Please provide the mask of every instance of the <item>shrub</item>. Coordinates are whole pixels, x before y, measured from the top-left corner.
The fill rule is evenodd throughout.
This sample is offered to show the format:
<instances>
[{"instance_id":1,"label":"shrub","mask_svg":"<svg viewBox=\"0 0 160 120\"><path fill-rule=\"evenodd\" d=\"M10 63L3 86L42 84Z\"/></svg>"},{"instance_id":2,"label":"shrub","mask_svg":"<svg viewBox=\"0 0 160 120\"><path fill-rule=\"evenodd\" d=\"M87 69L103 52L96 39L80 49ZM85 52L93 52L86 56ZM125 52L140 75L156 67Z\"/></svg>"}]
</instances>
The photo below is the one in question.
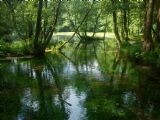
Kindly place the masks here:
<instances>
[{"instance_id":1,"label":"shrub","mask_svg":"<svg viewBox=\"0 0 160 120\"><path fill-rule=\"evenodd\" d=\"M17 40L19 41L15 41L11 43L9 43L2 41L0 43L0 48L1 54L5 55L5 54L9 53L14 55L18 55L22 56L20 55L30 54L32 51L31 52L32 48L31 43L28 43L28 45L25 41L21 40Z\"/></svg>"}]
</instances>

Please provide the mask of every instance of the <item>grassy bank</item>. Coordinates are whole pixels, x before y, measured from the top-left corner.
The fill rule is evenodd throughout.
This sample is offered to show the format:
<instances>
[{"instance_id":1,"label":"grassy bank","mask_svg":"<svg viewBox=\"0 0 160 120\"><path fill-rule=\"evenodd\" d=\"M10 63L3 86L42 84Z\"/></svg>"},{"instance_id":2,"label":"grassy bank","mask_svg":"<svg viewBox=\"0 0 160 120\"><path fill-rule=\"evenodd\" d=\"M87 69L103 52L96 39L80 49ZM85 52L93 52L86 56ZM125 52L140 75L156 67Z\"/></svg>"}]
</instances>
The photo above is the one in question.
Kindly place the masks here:
<instances>
[{"instance_id":1,"label":"grassy bank","mask_svg":"<svg viewBox=\"0 0 160 120\"><path fill-rule=\"evenodd\" d=\"M27 43L24 41L7 42L5 42L1 41L0 44L0 57L11 56L21 56L28 55L32 53L32 49L31 46L32 48L31 44Z\"/></svg>"},{"instance_id":2,"label":"grassy bank","mask_svg":"<svg viewBox=\"0 0 160 120\"><path fill-rule=\"evenodd\" d=\"M142 48L142 43L139 41L135 42L133 44L125 43L122 45L121 52L128 58L136 64L138 65L151 67L156 69L160 69L160 57L159 52L160 54L160 48L155 49L148 52L144 52Z\"/></svg>"}]
</instances>

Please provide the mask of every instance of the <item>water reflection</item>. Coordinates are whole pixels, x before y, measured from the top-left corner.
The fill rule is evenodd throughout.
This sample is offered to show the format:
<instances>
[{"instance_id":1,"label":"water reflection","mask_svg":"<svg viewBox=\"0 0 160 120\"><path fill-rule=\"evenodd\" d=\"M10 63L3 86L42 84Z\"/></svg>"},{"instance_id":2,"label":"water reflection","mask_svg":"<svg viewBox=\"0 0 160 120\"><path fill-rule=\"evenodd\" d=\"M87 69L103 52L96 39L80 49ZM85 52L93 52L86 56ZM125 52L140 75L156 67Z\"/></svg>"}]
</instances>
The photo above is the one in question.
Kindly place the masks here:
<instances>
[{"instance_id":1,"label":"water reflection","mask_svg":"<svg viewBox=\"0 0 160 120\"><path fill-rule=\"evenodd\" d=\"M160 86L154 79L154 78L148 69L142 69L132 64L119 53L112 51L102 51L96 49L92 50L88 46L83 48L78 49L71 53L52 54L48 54L43 58L39 58L28 60L13 59L13 60L5 62L1 62L0 73L0 120L26 120L30 119L43 120L82 120L123 120L131 119L136 120L156 120L160 119Z\"/></svg>"}]
</instances>

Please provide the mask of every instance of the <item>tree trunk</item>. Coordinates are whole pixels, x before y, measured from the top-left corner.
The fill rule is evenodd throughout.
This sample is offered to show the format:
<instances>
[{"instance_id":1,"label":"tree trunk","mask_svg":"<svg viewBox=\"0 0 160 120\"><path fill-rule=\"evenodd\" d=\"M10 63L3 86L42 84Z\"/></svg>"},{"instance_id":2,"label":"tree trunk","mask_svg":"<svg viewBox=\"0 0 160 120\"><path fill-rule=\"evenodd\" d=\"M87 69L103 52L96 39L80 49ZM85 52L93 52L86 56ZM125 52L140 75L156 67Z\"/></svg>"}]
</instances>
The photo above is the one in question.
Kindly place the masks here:
<instances>
[{"instance_id":1,"label":"tree trunk","mask_svg":"<svg viewBox=\"0 0 160 120\"><path fill-rule=\"evenodd\" d=\"M33 22L34 21L30 20L28 22L28 36L31 40L33 33L34 30L32 29L34 29Z\"/></svg>"},{"instance_id":2,"label":"tree trunk","mask_svg":"<svg viewBox=\"0 0 160 120\"><path fill-rule=\"evenodd\" d=\"M91 11L95 1L93 1L91 7L90 8L86 13L84 17L80 23L75 30L74 34L64 43L59 47L59 50L63 50L62 49L68 42L70 42L77 33L78 31L79 33L79 29L83 23L84 23L88 16Z\"/></svg>"},{"instance_id":3,"label":"tree trunk","mask_svg":"<svg viewBox=\"0 0 160 120\"><path fill-rule=\"evenodd\" d=\"M100 13L97 15L94 27L92 37L96 36L95 35L98 24L101 13L101 10Z\"/></svg>"},{"instance_id":4,"label":"tree trunk","mask_svg":"<svg viewBox=\"0 0 160 120\"><path fill-rule=\"evenodd\" d=\"M71 25L72 25L72 26L75 32L77 27L76 17L77 15L74 16L74 22L72 19L71 13L69 12L70 10L69 11L67 4L66 7L68 15L67 15ZM81 33L80 35L79 30L77 30L77 35L79 38L80 40L81 38Z\"/></svg>"},{"instance_id":5,"label":"tree trunk","mask_svg":"<svg viewBox=\"0 0 160 120\"><path fill-rule=\"evenodd\" d=\"M124 31L125 35L124 33L125 37L125 40L128 41L128 27L127 22L128 24L127 17L128 4L128 0L123 0L123 7L124 5L123 12L123 23Z\"/></svg>"},{"instance_id":6,"label":"tree trunk","mask_svg":"<svg viewBox=\"0 0 160 120\"><path fill-rule=\"evenodd\" d=\"M150 0L146 1L146 11L145 15L144 28L144 34L143 49L144 51L148 51L151 50L152 42L152 35L151 31L152 25L153 14L154 0Z\"/></svg>"},{"instance_id":7,"label":"tree trunk","mask_svg":"<svg viewBox=\"0 0 160 120\"><path fill-rule=\"evenodd\" d=\"M60 7L61 3L61 0L59 0L58 4L54 18L52 26L50 26L51 29L50 30L47 34L46 37L43 47L43 49L45 49L49 43L52 37L54 31L56 27L57 22L59 14Z\"/></svg>"},{"instance_id":8,"label":"tree trunk","mask_svg":"<svg viewBox=\"0 0 160 120\"><path fill-rule=\"evenodd\" d=\"M34 46L34 54L36 55L40 55L44 53L44 50L41 49L41 45L39 43L39 39L41 30L41 26L42 14L43 0L39 0L38 7L37 16L36 29L34 43L33 42Z\"/></svg>"},{"instance_id":9,"label":"tree trunk","mask_svg":"<svg viewBox=\"0 0 160 120\"><path fill-rule=\"evenodd\" d=\"M159 0L157 0L156 6L157 5L156 9L157 13L157 33L156 40L159 44L160 42L160 4Z\"/></svg>"},{"instance_id":10,"label":"tree trunk","mask_svg":"<svg viewBox=\"0 0 160 120\"><path fill-rule=\"evenodd\" d=\"M43 33L43 38L45 41L46 37L46 29L47 31L48 18L46 17L45 16L44 21L43 25L44 23L43 28L44 26ZM44 0L44 6L46 10L48 6L48 0Z\"/></svg>"},{"instance_id":11,"label":"tree trunk","mask_svg":"<svg viewBox=\"0 0 160 120\"><path fill-rule=\"evenodd\" d=\"M115 36L117 40L119 45L121 45L121 42L118 28L117 21L117 14L116 10L117 12L116 7L116 0L111 0L113 9L114 9L112 13L113 17L113 23Z\"/></svg>"}]
</instances>

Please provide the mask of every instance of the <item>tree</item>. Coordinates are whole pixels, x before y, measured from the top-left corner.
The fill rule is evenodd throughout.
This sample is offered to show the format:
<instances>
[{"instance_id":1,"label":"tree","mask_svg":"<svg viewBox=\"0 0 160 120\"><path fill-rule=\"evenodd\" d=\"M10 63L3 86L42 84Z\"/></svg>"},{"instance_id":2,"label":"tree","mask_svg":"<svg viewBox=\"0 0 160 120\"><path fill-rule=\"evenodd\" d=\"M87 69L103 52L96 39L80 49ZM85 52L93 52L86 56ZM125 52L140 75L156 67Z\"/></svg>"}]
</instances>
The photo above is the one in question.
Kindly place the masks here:
<instances>
[{"instance_id":1,"label":"tree","mask_svg":"<svg viewBox=\"0 0 160 120\"><path fill-rule=\"evenodd\" d=\"M159 0L156 0L156 9L157 13L156 16L157 28L156 28L157 30L156 35L157 33L156 37L156 40L159 44L160 42L160 5Z\"/></svg>"},{"instance_id":2,"label":"tree","mask_svg":"<svg viewBox=\"0 0 160 120\"><path fill-rule=\"evenodd\" d=\"M122 43L120 38L119 31L117 23L117 8L116 4L117 6L117 1L115 0L111 0L112 5L113 9L112 11L113 19L113 27L115 35L119 45L121 45L121 43Z\"/></svg>"},{"instance_id":3,"label":"tree","mask_svg":"<svg viewBox=\"0 0 160 120\"><path fill-rule=\"evenodd\" d=\"M154 0L147 0L146 3L145 17L144 26L144 35L143 50L145 51L149 51L150 50L153 43L152 42L152 32L151 31L152 27L153 13L154 4Z\"/></svg>"},{"instance_id":4,"label":"tree","mask_svg":"<svg viewBox=\"0 0 160 120\"><path fill-rule=\"evenodd\" d=\"M125 37L124 35L126 42L128 39L128 23L127 25L128 21L127 16L127 11L129 6L128 5L128 0L123 0L123 7L124 5L123 12L123 23L124 33Z\"/></svg>"},{"instance_id":5,"label":"tree","mask_svg":"<svg viewBox=\"0 0 160 120\"><path fill-rule=\"evenodd\" d=\"M58 5L57 5L55 13L53 17L52 16L52 21L49 26L49 28L47 31L46 28L47 25L46 18L43 18L44 20L44 26L43 26L44 28L42 29L42 16L43 0L39 0L37 15L36 29L34 42L33 43L34 48L33 48L34 50L33 51L36 56L39 56L44 54L45 52L45 50L51 39L56 26L57 21L59 13L60 8L61 0L58 1ZM45 0L45 7L47 7L47 2L49 1Z\"/></svg>"},{"instance_id":6,"label":"tree","mask_svg":"<svg viewBox=\"0 0 160 120\"><path fill-rule=\"evenodd\" d=\"M37 15L36 30L34 42L34 54L39 55L39 54L43 54L44 53L44 49L43 51L41 44L39 44L39 39L41 30L41 26L42 14L43 0L39 0L38 9Z\"/></svg>"}]
</instances>

